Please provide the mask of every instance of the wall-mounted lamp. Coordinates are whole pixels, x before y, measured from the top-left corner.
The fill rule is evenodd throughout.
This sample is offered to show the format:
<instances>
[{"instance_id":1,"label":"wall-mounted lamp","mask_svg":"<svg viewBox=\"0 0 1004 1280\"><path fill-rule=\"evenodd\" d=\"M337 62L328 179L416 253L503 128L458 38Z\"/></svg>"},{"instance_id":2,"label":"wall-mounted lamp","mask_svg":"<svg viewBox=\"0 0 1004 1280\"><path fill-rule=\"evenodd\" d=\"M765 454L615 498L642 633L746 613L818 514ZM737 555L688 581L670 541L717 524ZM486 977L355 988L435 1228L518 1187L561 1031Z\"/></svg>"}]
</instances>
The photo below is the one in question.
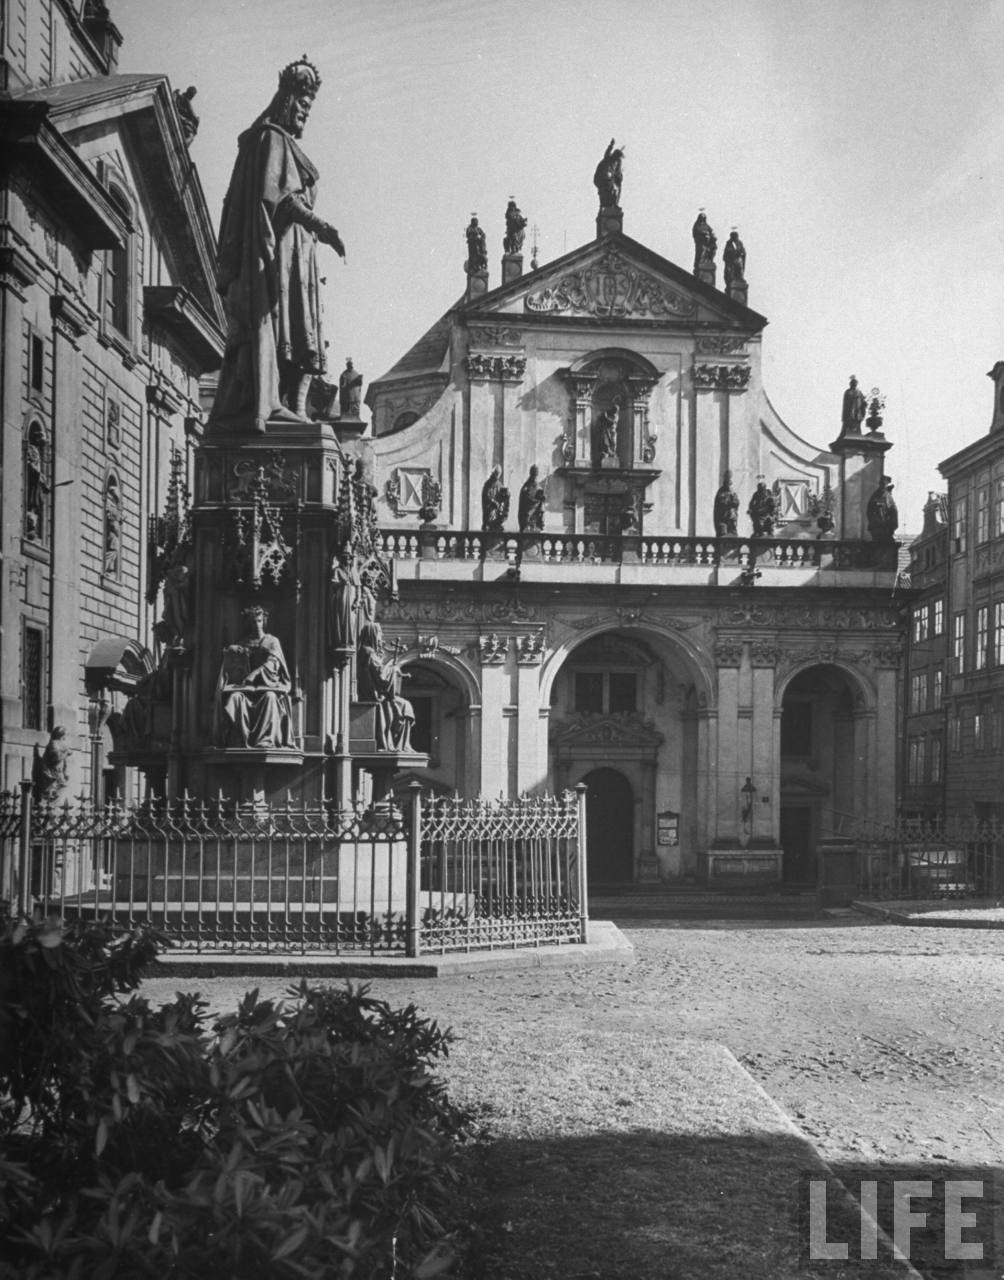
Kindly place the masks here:
<instances>
[{"instance_id":1,"label":"wall-mounted lamp","mask_svg":"<svg viewBox=\"0 0 1004 1280\"><path fill-rule=\"evenodd\" d=\"M755 798L757 794L757 788L748 775L740 791L742 799L741 819L745 826L751 826L752 822Z\"/></svg>"}]
</instances>

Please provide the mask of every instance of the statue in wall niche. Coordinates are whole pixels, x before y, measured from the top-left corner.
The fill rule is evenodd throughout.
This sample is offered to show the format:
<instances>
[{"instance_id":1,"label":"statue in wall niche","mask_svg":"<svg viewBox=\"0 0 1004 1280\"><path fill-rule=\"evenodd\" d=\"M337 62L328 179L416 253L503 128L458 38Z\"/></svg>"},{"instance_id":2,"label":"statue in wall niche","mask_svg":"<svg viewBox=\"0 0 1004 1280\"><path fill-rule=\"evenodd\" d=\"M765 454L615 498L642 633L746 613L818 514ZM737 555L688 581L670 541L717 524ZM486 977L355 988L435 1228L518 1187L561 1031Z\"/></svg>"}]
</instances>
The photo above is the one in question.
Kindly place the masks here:
<instances>
[{"instance_id":1,"label":"statue in wall niche","mask_svg":"<svg viewBox=\"0 0 1004 1280\"><path fill-rule=\"evenodd\" d=\"M849 385L843 395L841 420L842 426L842 434L853 434L860 435L862 431L862 423L867 413L867 399L864 393L859 389L856 377L852 375L849 381Z\"/></svg>"},{"instance_id":2,"label":"statue in wall niche","mask_svg":"<svg viewBox=\"0 0 1004 1280\"><path fill-rule=\"evenodd\" d=\"M483 518L482 529L489 532L502 532L509 511L510 499L509 491L501 482L501 466L496 465L482 488L482 514Z\"/></svg>"},{"instance_id":3,"label":"statue in wall niche","mask_svg":"<svg viewBox=\"0 0 1004 1280\"><path fill-rule=\"evenodd\" d=\"M465 268L468 274L474 274L487 271L487 250L485 233L479 224L477 215L472 214L471 221L465 231L468 249L468 256Z\"/></svg>"},{"instance_id":4,"label":"statue in wall niche","mask_svg":"<svg viewBox=\"0 0 1004 1280\"><path fill-rule=\"evenodd\" d=\"M401 695L401 683L404 673L395 661L385 661L382 629L378 623L368 623L360 628L357 664L357 681L360 700L377 703L377 745L380 750L406 752L411 750L410 737L414 719L414 711L411 703Z\"/></svg>"},{"instance_id":5,"label":"statue in wall niche","mask_svg":"<svg viewBox=\"0 0 1004 1280\"><path fill-rule=\"evenodd\" d=\"M753 536L771 536L774 532L774 523L777 516L777 501L775 495L768 487L765 481L761 480L758 484L748 506L748 514L751 519L753 527Z\"/></svg>"},{"instance_id":6,"label":"statue in wall niche","mask_svg":"<svg viewBox=\"0 0 1004 1280\"><path fill-rule=\"evenodd\" d=\"M532 465L527 478L520 490L518 505L518 524L520 532L543 530L545 493L538 480L539 470L537 465Z\"/></svg>"},{"instance_id":7,"label":"statue in wall niche","mask_svg":"<svg viewBox=\"0 0 1004 1280\"><path fill-rule=\"evenodd\" d=\"M31 541L42 541L45 536L45 501L51 487L46 480L46 441L44 432L39 423L33 421L28 430L24 450L24 537Z\"/></svg>"},{"instance_id":8,"label":"statue in wall niche","mask_svg":"<svg viewBox=\"0 0 1004 1280\"><path fill-rule=\"evenodd\" d=\"M328 620L329 644L333 650L356 650L361 602L363 588L358 569L350 549L344 546L334 557L330 577L330 590Z\"/></svg>"},{"instance_id":9,"label":"statue in wall niche","mask_svg":"<svg viewBox=\"0 0 1004 1280\"><path fill-rule=\"evenodd\" d=\"M121 544L123 507L121 491L117 476L113 472L106 481L104 507L104 551L103 572L106 577L118 577L121 570Z\"/></svg>"},{"instance_id":10,"label":"statue in wall niche","mask_svg":"<svg viewBox=\"0 0 1004 1280\"><path fill-rule=\"evenodd\" d=\"M241 618L245 630L241 640L224 648L216 695L216 732L218 744L225 747L263 748L287 748L292 746L291 679L279 639L266 631L268 615L259 605L242 611Z\"/></svg>"},{"instance_id":11,"label":"statue in wall niche","mask_svg":"<svg viewBox=\"0 0 1004 1280\"><path fill-rule=\"evenodd\" d=\"M66 729L59 724L52 729L44 750L40 751L35 745L32 769L32 793L34 801L50 804L55 803L68 784L68 762L71 751L65 741Z\"/></svg>"},{"instance_id":12,"label":"statue in wall niche","mask_svg":"<svg viewBox=\"0 0 1004 1280\"><path fill-rule=\"evenodd\" d=\"M594 171L594 184L598 193L601 208L619 208L622 183L624 147L615 148L615 139L611 139L601 160Z\"/></svg>"},{"instance_id":13,"label":"statue in wall niche","mask_svg":"<svg viewBox=\"0 0 1004 1280\"><path fill-rule=\"evenodd\" d=\"M737 522L740 500L732 486L732 472L726 469L722 478L722 483L715 496L713 515L716 536L737 536Z\"/></svg>"},{"instance_id":14,"label":"statue in wall niche","mask_svg":"<svg viewBox=\"0 0 1004 1280\"><path fill-rule=\"evenodd\" d=\"M348 357L346 363L346 367L339 379L339 405L341 417L359 419L361 400L362 373L355 369L352 358Z\"/></svg>"},{"instance_id":15,"label":"statue in wall niche","mask_svg":"<svg viewBox=\"0 0 1004 1280\"><path fill-rule=\"evenodd\" d=\"M698 214L692 229L692 233L695 246L695 253L693 270L696 275L700 267L713 267L718 243L714 232L707 220L706 214L703 209Z\"/></svg>"},{"instance_id":16,"label":"statue in wall niche","mask_svg":"<svg viewBox=\"0 0 1004 1280\"><path fill-rule=\"evenodd\" d=\"M867 504L866 515L870 537L877 542L890 542L894 540L898 524L898 510L891 491L894 486L892 480L884 474L880 479L879 487L874 491Z\"/></svg>"},{"instance_id":17,"label":"statue in wall niche","mask_svg":"<svg viewBox=\"0 0 1004 1280\"><path fill-rule=\"evenodd\" d=\"M601 460L608 458L619 459L619 434L620 400L615 398L610 405L598 417L599 437L599 452Z\"/></svg>"},{"instance_id":18,"label":"statue in wall niche","mask_svg":"<svg viewBox=\"0 0 1004 1280\"><path fill-rule=\"evenodd\" d=\"M268 107L238 139L238 155L223 206L218 247L217 284L228 320L227 341L209 426L231 424L264 433L268 420L304 421L312 378L325 373L326 363L321 321L317 242L330 246L344 259L345 251L337 230L314 213L319 172L298 145L321 81L317 70L304 56L281 71L278 88Z\"/></svg>"},{"instance_id":19,"label":"statue in wall niche","mask_svg":"<svg viewBox=\"0 0 1004 1280\"><path fill-rule=\"evenodd\" d=\"M724 275L725 285L745 285L746 251L737 231L733 229L723 250Z\"/></svg>"},{"instance_id":20,"label":"statue in wall niche","mask_svg":"<svg viewBox=\"0 0 1004 1280\"><path fill-rule=\"evenodd\" d=\"M522 252L527 224L527 219L521 212L514 199L510 198L506 209L505 218L506 229L503 246L505 254L516 254Z\"/></svg>"}]
</instances>

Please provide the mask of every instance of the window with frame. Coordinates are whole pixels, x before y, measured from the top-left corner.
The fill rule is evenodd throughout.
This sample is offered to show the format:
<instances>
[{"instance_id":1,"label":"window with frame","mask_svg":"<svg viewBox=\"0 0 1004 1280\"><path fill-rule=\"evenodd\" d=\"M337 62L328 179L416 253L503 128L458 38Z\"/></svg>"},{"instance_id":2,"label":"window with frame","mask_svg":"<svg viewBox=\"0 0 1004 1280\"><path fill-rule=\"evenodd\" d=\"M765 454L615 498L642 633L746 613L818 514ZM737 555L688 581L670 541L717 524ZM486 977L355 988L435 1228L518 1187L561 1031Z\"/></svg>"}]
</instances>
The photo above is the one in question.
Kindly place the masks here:
<instances>
[{"instance_id":1,"label":"window with frame","mask_svg":"<svg viewBox=\"0 0 1004 1280\"><path fill-rule=\"evenodd\" d=\"M933 602L931 611L932 621L932 625L931 630L933 635L937 636L943 634L944 628L944 599L938 599Z\"/></svg>"},{"instance_id":2,"label":"window with frame","mask_svg":"<svg viewBox=\"0 0 1004 1280\"><path fill-rule=\"evenodd\" d=\"M969 502L967 496L961 496L955 501L953 516L953 544L955 553L964 553L967 549L968 515Z\"/></svg>"},{"instance_id":3,"label":"window with frame","mask_svg":"<svg viewBox=\"0 0 1004 1280\"><path fill-rule=\"evenodd\" d=\"M976 544L982 544L990 539L990 489L988 484L977 489L976 515Z\"/></svg>"},{"instance_id":4,"label":"window with frame","mask_svg":"<svg viewBox=\"0 0 1004 1280\"><path fill-rule=\"evenodd\" d=\"M931 707L936 710L941 708L943 697L944 671L940 665L932 669L931 694Z\"/></svg>"},{"instance_id":5,"label":"window with frame","mask_svg":"<svg viewBox=\"0 0 1004 1280\"><path fill-rule=\"evenodd\" d=\"M914 673L911 677L910 702L910 713L919 713L925 711L927 707L928 681L928 673L924 671L919 673Z\"/></svg>"},{"instance_id":6,"label":"window with frame","mask_svg":"<svg viewBox=\"0 0 1004 1280\"><path fill-rule=\"evenodd\" d=\"M128 234L123 245L106 251L103 286L104 319L106 325L126 339L132 338L131 312L131 242ZM132 223L132 214L129 202L121 190L113 186L109 188L109 197L130 228Z\"/></svg>"},{"instance_id":7,"label":"window with frame","mask_svg":"<svg viewBox=\"0 0 1004 1280\"><path fill-rule=\"evenodd\" d=\"M998 601L994 603L993 622L993 660L996 666L1004 665L1004 601Z\"/></svg>"},{"instance_id":8,"label":"window with frame","mask_svg":"<svg viewBox=\"0 0 1004 1280\"><path fill-rule=\"evenodd\" d=\"M595 713L614 713L631 712L637 710L637 673L624 671L593 671L586 670L574 672L574 708L576 712Z\"/></svg>"},{"instance_id":9,"label":"window with frame","mask_svg":"<svg viewBox=\"0 0 1004 1280\"><path fill-rule=\"evenodd\" d=\"M964 611L954 614L953 625L953 674L960 675L965 672L965 624L966 620Z\"/></svg>"},{"instance_id":10,"label":"window with frame","mask_svg":"<svg viewBox=\"0 0 1004 1280\"><path fill-rule=\"evenodd\" d=\"M913 643L922 643L928 639L929 613L928 604L916 606L913 613Z\"/></svg>"},{"instance_id":11,"label":"window with frame","mask_svg":"<svg viewBox=\"0 0 1004 1280\"><path fill-rule=\"evenodd\" d=\"M923 736L911 738L909 743L908 764L908 780L910 784L915 785L922 783L925 779L925 740Z\"/></svg>"},{"instance_id":12,"label":"window with frame","mask_svg":"<svg viewBox=\"0 0 1004 1280\"><path fill-rule=\"evenodd\" d=\"M935 783L942 781L942 741L939 735L932 735L930 742L930 782Z\"/></svg>"},{"instance_id":13,"label":"window with frame","mask_svg":"<svg viewBox=\"0 0 1004 1280\"><path fill-rule=\"evenodd\" d=\"M46 699L45 677L46 663L46 635L43 627L22 621L21 667L20 678L23 728L40 730L44 727Z\"/></svg>"},{"instance_id":14,"label":"window with frame","mask_svg":"<svg viewBox=\"0 0 1004 1280\"><path fill-rule=\"evenodd\" d=\"M999 537L1004 535L1004 479L999 479L996 483L996 489L994 523L994 536Z\"/></svg>"},{"instance_id":15,"label":"window with frame","mask_svg":"<svg viewBox=\"0 0 1004 1280\"><path fill-rule=\"evenodd\" d=\"M976 617L974 664L974 670L982 670L986 668L988 656L989 622L989 609L986 605L977 607Z\"/></svg>"},{"instance_id":16,"label":"window with frame","mask_svg":"<svg viewBox=\"0 0 1004 1280\"><path fill-rule=\"evenodd\" d=\"M948 717L948 750L954 754L961 753L961 716L958 710L954 710Z\"/></svg>"},{"instance_id":17,"label":"window with frame","mask_svg":"<svg viewBox=\"0 0 1004 1280\"><path fill-rule=\"evenodd\" d=\"M989 715L987 705L980 703L974 711L973 724L973 736L974 752L984 752L987 747L987 728Z\"/></svg>"},{"instance_id":18,"label":"window with frame","mask_svg":"<svg viewBox=\"0 0 1004 1280\"><path fill-rule=\"evenodd\" d=\"M29 392L36 399L42 395L45 385L45 342L41 336L33 332L29 336L29 356L28 379Z\"/></svg>"}]
</instances>

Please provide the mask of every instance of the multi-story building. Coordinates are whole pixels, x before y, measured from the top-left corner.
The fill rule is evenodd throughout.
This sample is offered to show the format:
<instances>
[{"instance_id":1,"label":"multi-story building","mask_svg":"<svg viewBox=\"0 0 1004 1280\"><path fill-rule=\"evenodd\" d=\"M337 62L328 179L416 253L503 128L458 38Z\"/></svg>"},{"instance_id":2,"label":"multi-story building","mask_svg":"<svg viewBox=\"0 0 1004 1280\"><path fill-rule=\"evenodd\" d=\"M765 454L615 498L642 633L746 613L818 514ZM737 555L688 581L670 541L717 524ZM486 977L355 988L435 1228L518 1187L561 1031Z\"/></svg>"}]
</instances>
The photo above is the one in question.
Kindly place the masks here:
<instances>
[{"instance_id":1,"label":"multi-story building","mask_svg":"<svg viewBox=\"0 0 1004 1280\"><path fill-rule=\"evenodd\" d=\"M128 788L128 778L109 764L116 714L135 683L153 668L155 610L147 598L157 581L157 525L172 484L180 495L186 482L190 442L201 430L198 377L218 365L222 351L221 315L214 285L214 242L202 190L187 147L197 123L163 76L118 74L119 35L106 5L96 0L9 0L0 7L0 131L4 157L0 227L3 569L1 582L0 699L2 703L2 784L10 788L31 771L33 757L57 724L67 731L70 793Z\"/></svg>"},{"instance_id":2,"label":"multi-story building","mask_svg":"<svg viewBox=\"0 0 1004 1280\"><path fill-rule=\"evenodd\" d=\"M945 622L946 632L944 803L947 816L1004 819L1001 779L1004 762L1004 362L998 362L989 374L994 384L994 405L989 433L944 460L939 467L947 482L947 555L944 567Z\"/></svg>"},{"instance_id":3,"label":"multi-story building","mask_svg":"<svg viewBox=\"0 0 1004 1280\"><path fill-rule=\"evenodd\" d=\"M689 875L815 881L819 851L854 816L888 820L895 813L900 629L893 594L898 570L883 467L887 448L876 406L867 423L855 383L834 411L832 445L815 445L781 421L761 382L764 317L749 307L745 274L731 263L724 290L706 256L689 272L624 234L620 207L600 209L595 240L524 275L522 254L509 245L494 289L483 266L469 260L466 293L367 393L374 433L369 449L387 552L395 558L400 602L383 612L384 626L410 676L406 689L416 711L415 745L431 755L430 782L452 792L494 795L588 784L590 874L607 881ZM752 512L766 496L774 510L770 528L754 536Z\"/></svg>"}]
</instances>

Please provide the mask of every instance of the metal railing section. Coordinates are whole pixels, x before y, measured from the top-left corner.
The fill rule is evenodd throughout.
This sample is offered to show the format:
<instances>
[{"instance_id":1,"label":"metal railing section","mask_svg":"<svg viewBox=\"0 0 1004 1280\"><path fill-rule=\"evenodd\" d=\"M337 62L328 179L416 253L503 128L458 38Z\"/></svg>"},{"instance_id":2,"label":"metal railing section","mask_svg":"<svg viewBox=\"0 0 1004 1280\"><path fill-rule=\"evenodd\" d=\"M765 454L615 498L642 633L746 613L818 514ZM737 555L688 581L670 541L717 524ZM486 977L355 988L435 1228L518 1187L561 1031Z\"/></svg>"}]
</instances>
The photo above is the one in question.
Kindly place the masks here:
<instances>
[{"instance_id":1,"label":"metal railing section","mask_svg":"<svg viewBox=\"0 0 1004 1280\"><path fill-rule=\"evenodd\" d=\"M164 933L176 948L200 953L337 954L401 954L585 940L585 881L582 861L584 802L573 796L504 802L433 801L424 809L416 786L404 811L396 806L338 809L331 806L234 804L190 799L125 808L114 804L98 809L84 799L57 805L33 804L29 783L18 793L0 793L0 895L9 898L16 914L111 919L128 927L149 924Z\"/></svg>"}]
</instances>

